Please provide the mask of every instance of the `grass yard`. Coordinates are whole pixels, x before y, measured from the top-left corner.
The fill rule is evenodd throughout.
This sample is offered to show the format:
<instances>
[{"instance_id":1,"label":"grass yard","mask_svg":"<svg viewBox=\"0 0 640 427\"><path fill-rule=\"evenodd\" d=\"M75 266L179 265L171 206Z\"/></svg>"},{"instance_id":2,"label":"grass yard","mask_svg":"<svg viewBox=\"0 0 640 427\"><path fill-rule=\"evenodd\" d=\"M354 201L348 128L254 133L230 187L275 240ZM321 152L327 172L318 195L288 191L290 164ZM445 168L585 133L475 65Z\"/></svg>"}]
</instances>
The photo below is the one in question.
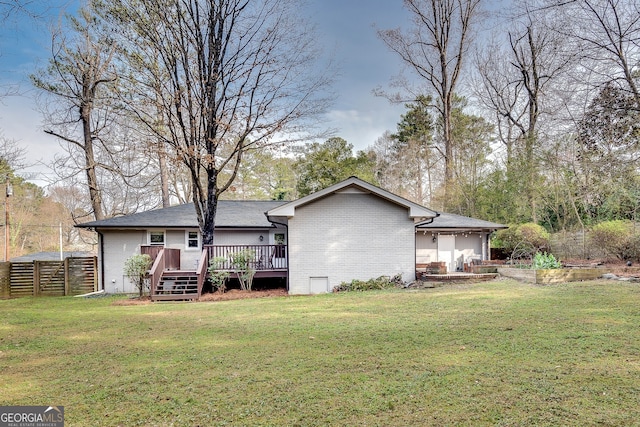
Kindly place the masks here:
<instances>
[{"instance_id":1,"label":"grass yard","mask_svg":"<svg viewBox=\"0 0 640 427\"><path fill-rule=\"evenodd\" d=\"M640 426L640 284L600 281L540 287L504 280L415 291L393 291L192 303L161 303L132 306L112 306L114 299L30 298L0 301L0 405L64 405L67 426L343 426L424 426Z\"/></svg>"}]
</instances>

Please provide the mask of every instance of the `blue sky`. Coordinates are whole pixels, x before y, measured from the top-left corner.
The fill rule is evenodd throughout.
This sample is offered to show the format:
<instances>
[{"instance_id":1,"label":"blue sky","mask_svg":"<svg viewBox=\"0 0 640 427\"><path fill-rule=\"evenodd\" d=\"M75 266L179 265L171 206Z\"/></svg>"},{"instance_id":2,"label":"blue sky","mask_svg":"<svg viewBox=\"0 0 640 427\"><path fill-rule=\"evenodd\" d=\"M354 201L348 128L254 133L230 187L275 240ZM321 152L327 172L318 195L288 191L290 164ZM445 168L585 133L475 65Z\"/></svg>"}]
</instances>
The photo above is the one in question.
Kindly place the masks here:
<instances>
[{"instance_id":1,"label":"blue sky","mask_svg":"<svg viewBox=\"0 0 640 427\"><path fill-rule=\"evenodd\" d=\"M404 107L391 105L386 99L374 96L372 92L375 87L388 87L392 77L400 71L401 63L377 37L375 28L390 28L408 25L408 14L402 9L402 0L309 0L306 7L309 17L317 26L319 40L326 54L332 56L335 63L339 65L339 74L333 87L338 97L325 117L327 127L337 129L337 136L343 137L357 149L363 149L369 146L387 130L394 131ZM41 11L47 18L36 21L19 16L0 23L0 90L10 87L19 89L21 95L4 97L0 101L0 129L4 137L20 141L26 147L30 163L48 163L59 150L57 140L42 133L42 119L36 107L35 94L27 76L39 67L45 67L48 60L50 37L46 20L56 22L65 10L76 3L71 0L52 0L45 3L50 7ZM44 167L36 165L23 172L38 174L33 180L40 184L47 173Z\"/></svg>"}]
</instances>

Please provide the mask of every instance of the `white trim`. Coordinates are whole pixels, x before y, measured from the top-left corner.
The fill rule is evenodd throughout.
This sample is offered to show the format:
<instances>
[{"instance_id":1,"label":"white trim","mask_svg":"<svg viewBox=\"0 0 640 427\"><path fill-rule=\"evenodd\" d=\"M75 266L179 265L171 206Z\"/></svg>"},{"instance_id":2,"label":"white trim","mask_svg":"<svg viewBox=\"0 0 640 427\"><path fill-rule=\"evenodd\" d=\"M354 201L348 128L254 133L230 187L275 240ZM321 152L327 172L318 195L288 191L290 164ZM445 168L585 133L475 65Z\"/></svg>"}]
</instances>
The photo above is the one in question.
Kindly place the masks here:
<instances>
[{"instance_id":1,"label":"white trim","mask_svg":"<svg viewBox=\"0 0 640 427\"><path fill-rule=\"evenodd\" d=\"M294 217L296 207L302 206L313 202L318 199L323 198L334 193L343 192L355 193L360 192L364 194L372 194L408 209L408 214L410 218L416 218L422 221L438 216L436 212L366 182L356 177L350 177L350 178L319 191L273 209L267 212L268 216Z\"/></svg>"},{"instance_id":2,"label":"white trim","mask_svg":"<svg viewBox=\"0 0 640 427\"><path fill-rule=\"evenodd\" d=\"M184 233L185 237L185 251L201 251L202 245L202 240L200 232L196 229L186 229ZM189 244L189 240L191 240L189 237L189 233L193 233L195 232L197 236L197 247L190 247Z\"/></svg>"}]
</instances>

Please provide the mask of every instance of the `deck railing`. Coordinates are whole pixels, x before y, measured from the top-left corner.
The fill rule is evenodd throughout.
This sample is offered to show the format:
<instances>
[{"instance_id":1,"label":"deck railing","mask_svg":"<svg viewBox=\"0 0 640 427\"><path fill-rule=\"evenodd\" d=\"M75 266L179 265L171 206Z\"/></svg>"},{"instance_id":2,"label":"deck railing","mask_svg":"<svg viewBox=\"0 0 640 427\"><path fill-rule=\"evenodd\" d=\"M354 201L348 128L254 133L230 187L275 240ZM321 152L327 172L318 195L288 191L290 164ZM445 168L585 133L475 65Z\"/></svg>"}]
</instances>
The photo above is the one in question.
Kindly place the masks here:
<instances>
[{"instance_id":1,"label":"deck railing","mask_svg":"<svg viewBox=\"0 0 640 427\"><path fill-rule=\"evenodd\" d=\"M198 264L197 273L198 278L197 282L197 286L198 298L202 295L202 291L204 282L207 276L208 270L209 259L209 255L207 250L203 250Z\"/></svg>"},{"instance_id":2,"label":"deck railing","mask_svg":"<svg viewBox=\"0 0 640 427\"><path fill-rule=\"evenodd\" d=\"M181 266L180 261L180 249L164 248L163 246L149 245L141 245L140 250L141 254L148 254L151 258L154 263L160 252L163 251L164 253L164 269L179 270Z\"/></svg>"},{"instance_id":3,"label":"deck railing","mask_svg":"<svg viewBox=\"0 0 640 427\"><path fill-rule=\"evenodd\" d=\"M151 268L149 273L150 283L150 295L155 295L157 286L158 286L164 270L164 248L161 248L161 250L157 252ZM142 248L141 249L141 253L143 253Z\"/></svg>"},{"instance_id":4,"label":"deck railing","mask_svg":"<svg viewBox=\"0 0 640 427\"><path fill-rule=\"evenodd\" d=\"M287 245L204 245L210 260L218 259L218 268L222 270L233 270L237 269L232 260L232 254L244 251L249 251L252 255L249 261L249 265L257 271L270 270L286 270L288 266Z\"/></svg>"},{"instance_id":5,"label":"deck railing","mask_svg":"<svg viewBox=\"0 0 640 427\"><path fill-rule=\"evenodd\" d=\"M141 254L148 254L152 257L153 263L149 273L150 281L150 294L154 296L157 287L160 281L164 271L169 269L174 270L180 270L180 250L153 246L141 246ZM159 247L159 251L155 249Z\"/></svg>"}]
</instances>

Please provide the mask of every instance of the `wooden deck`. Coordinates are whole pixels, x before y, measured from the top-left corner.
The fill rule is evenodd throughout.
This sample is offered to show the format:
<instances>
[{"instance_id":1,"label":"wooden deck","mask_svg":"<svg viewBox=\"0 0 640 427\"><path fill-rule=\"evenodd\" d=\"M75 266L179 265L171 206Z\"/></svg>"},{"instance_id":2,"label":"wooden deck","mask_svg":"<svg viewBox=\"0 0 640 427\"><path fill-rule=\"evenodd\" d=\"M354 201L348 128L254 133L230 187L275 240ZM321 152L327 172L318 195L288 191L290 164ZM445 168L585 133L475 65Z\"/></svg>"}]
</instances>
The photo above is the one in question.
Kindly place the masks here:
<instances>
[{"instance_id":1,"label":"wooden deck","mask_svg":"<svg viewBox=\"0 0 640 427\"><path fill-rule=\"evenodd\" d=\"M153 264L149 272L150 286L150 296L153 301L184 300L198 300L202 292L204 283L208 275L209 260L217 259L219 270L229 272L232 279L238 279L237 267L233 261L234 254L245 250L251 255L247 265L255 271L254 278L286 278L288 274L288 257L286 245L205 245L196 270L182 270L180 266L180 250L158 246L141 246L141 252L149 255L153 259Z\"/></svg>"},{"instance_id":2,"label":"wooden deck","mask_svg":"<svg viewBox=\"0 0 640 427\"><path fill-rule=\"evenodd\" d=\"M205 245L204 250L208 252L208 259L212 260L216 259L221 260L218 267L222 270L232 271L237 268L233 263L233 254L243 251L248 251L251 256L248 264L258 273L263 272L276 272L288 270L288 251L287 245L270 245ZM262 276L265 277L282 277L280 276Z\"/></svg>"},{"instance_id":3,"label":"wooden deck","mask_svg":"<svg viewBox=\"0 0 640 427\"><path fill-rule=\"evenodd\" d=\"M255 272L254 278L286 278L288 274L288 270L284 269L262 269ZM233 271L230 271L230 278L237 278L237 273Z\"/></svg>"}]
</instances>

